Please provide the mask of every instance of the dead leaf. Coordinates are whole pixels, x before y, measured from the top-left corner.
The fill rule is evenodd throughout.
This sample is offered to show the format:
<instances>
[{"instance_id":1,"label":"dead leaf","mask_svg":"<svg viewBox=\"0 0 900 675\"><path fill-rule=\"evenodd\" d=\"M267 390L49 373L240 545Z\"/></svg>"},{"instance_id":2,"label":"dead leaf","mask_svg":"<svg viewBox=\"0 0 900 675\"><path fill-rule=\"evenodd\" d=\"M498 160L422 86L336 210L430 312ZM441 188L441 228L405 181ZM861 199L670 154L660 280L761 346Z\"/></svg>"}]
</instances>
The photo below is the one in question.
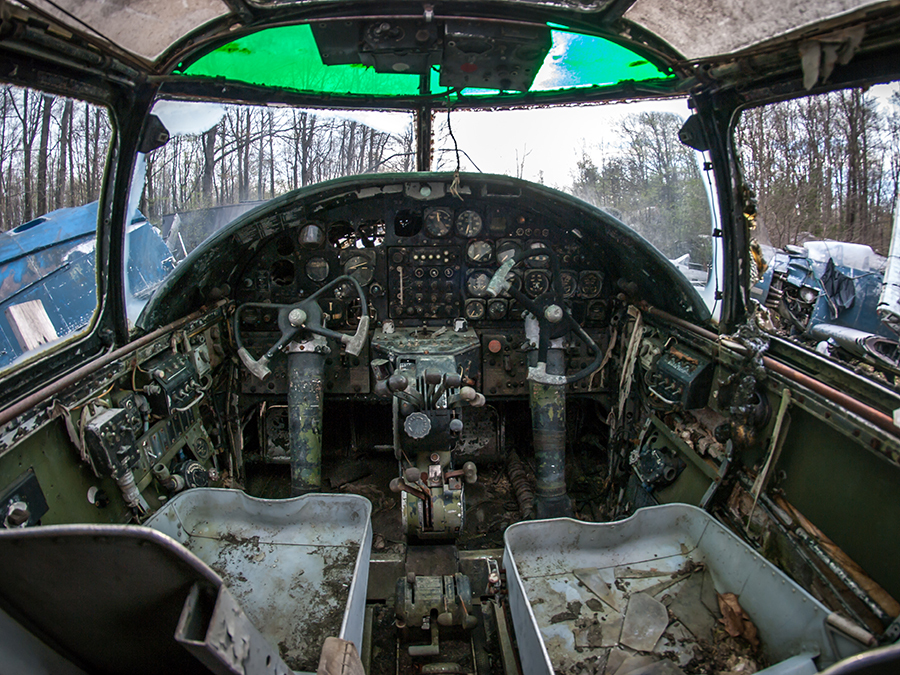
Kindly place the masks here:
<instances>
[{"instance_id":1,"label":"dead leaf","mask_svg":"<svg viewBox=\"0 0 900 675\"><path fill-rule=\"evenodd\" d=\"M718 621L724 625L727 632L733 637L743 637L755 648L759 647L758 631L747 613L741 606L735 593L717 594L717 598L720 610L723 616Z\"/></svg>"},{"instance_id":2,"label":"dead leaf","mask_svg":"<svg viewBox=\"0 0 900 675\"><path fill-rule=\"evenodd\" d=\"M758 631L756 627L744 612L743 627L743 636L754 648L754 649L759 647Z\"/></svg>"},{"instance_id":3,"label":"dead leaf","mask_svg":"<svg viewBox=\"0 0 900 675\"><path fill-rule=\"evenodd\" d=\"M728 593L724 594L717 594L719 607L723 617L718 621L723 624L727 632L733 637L738 637L743 633L742 616L742 611L736 597L733 593Z\"/></svg>"}]
</instances>

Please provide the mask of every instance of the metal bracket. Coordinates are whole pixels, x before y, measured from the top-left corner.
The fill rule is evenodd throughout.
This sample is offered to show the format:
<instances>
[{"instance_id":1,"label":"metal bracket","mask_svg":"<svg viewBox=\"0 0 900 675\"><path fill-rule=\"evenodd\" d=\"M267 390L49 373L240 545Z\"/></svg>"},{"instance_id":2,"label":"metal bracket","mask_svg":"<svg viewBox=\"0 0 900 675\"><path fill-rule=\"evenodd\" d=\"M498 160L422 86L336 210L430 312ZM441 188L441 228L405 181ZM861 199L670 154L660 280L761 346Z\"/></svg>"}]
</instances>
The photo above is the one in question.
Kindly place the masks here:
<instances>
[{"instance_id":1,"label":"metal bracket","mask_svg":"<svg viewBox=\"0 0 900 675\"><path fill-rule=\"evenodd\" d=\"M284 662L279 654L255 627L226 587L220 586L212 609L208 606L213 598L195 582L186 600L175 632L175 639L216 675L246 675L256 673L265 673L273 675L291 675L292 671Z\"/></svg>"},{"instance_id":2,"label":"metal bracket","mask_svg":"<svg viewBox=\"0 0 900 675\"><path fill-rule=\"evenodd\" d=\"M540 384L562 386L566 385L566 375L554 375L546 373L547 364L544 362L539 362L535 367L529 367L528 372L527 379Z\"/></svg>"},{"instance_id":3,"label":"metal bracket","mask_svg":"<svg viewBox=\"0 0 900 675\"><path fill-rule=\"evenodd\" d=\"M897 641L900 636L900 615L897 615L887 627L884 632L879 641L883 644L889 644Z\"/></svg>"},{"instance_id":4,"label":"metal bracket","mask_svg":"<svg viewBox=\"0 0 900 675\"><path fill-rule=\"evenodd\" d=\"M327 341L325 337L320 335L313 335L312 338L301 342L295 341L290 342L287 347L288 353L331 353L327 345Z\"/></svg>"}]
</instances>

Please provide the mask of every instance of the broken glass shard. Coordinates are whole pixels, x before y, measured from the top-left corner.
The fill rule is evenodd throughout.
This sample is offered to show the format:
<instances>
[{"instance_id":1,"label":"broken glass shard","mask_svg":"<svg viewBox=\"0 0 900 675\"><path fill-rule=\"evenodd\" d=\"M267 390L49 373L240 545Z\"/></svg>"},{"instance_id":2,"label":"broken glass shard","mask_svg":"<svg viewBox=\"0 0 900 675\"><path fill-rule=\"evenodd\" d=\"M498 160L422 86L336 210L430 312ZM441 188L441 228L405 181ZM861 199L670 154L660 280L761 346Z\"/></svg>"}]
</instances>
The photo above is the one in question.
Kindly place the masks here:
<instances>
[{"instance_id":1,"label":"broken glass shard","mask_svg":"<svg viewBox=\"0 0 900 675\"><path fill-rule=\"evenodd\" d=\"M637 651L651 651L668 625L668 615L665 605L644 593L636 593L630 597L623 625L620 643Z\"/></svg>"}]
</instances>

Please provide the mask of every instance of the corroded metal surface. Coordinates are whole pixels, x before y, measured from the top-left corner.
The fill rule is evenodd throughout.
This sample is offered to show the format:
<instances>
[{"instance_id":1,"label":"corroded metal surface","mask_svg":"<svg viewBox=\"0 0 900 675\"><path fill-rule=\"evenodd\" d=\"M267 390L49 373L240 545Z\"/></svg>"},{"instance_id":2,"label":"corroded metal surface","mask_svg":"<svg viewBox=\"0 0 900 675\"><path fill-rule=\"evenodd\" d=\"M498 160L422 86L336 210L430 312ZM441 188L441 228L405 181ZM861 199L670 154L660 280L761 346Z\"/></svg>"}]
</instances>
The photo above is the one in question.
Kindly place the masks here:
<instances>
[{"instance_id":1,"label":"corroded metal surface","mask_svg":"<svg viewBox=\"0 0 900 675\"><path fill-rule=\"evenodd\" d=\"M570 501L566 494L565 465L566 430L566 398L564 385L550 385L530 382L530 396L534 449L536 464L536 483L535 506L538 517L550 517L571 515L572 510ZM562 360L562 364L554 363L554 372L564 367L564 361L560 350L551 350L547 361L558 361Z\"/></svg>"},{"instance_id":2,"label":"corroded metal surface","mask_svg":"<svg viewBox=\"0 0 900 675\"><path fill-rule=\"evenodd\" d=\"M291 495L295 496L319 490L321 484L322 417L324 389L323 385L324 371L324 355L320 353L290 353L289 358L289 378L288 405L291 463Z\"/></svg>"},{"instance_id":3,"label":"corroded metal surface","mask_svg":"<svg viewBox=\"0 0 900 675\"><path fill-rule=\"evenodd\" d=\"M525 674L577 671L577 667L637 656L666 664L667 672L693 664L705 665L705 644L712 640L719 612L716 594L734 593L757 629L762 643L761 662L773 663L803 654L819 653L827 663L837 657L823 630L828 610L704 511L683 504L645 508L627 520L593 525L564 519L515 524L506 530L504 561L510 586L510 603ZM641 599L646 606L665 600L669 613L657 607L658 619L651 621L649 610L632 605L641 594L656 600ZM716 639L728 641L728 636L715 632Z\"/></svg>"}]
</instances>

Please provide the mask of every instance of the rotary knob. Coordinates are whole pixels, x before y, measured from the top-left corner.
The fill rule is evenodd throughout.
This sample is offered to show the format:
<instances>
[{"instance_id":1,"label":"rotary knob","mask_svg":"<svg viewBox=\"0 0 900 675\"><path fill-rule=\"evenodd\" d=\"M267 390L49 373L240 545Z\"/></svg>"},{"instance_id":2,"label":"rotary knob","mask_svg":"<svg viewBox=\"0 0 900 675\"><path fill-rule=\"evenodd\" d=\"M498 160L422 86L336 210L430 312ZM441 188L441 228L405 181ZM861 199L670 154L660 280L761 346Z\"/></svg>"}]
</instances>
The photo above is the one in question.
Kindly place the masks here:
<instances>
[{"instance_id":1,"label":"rotary knob","mask_svg":"<svg viewBox=\"0 0 900 675\"><path fill-rule=\"evenodd\" d=\"M423 438L429 434L431 430L431 420L427 415L421 412L412 412L406 419L404 423L404 429L409 436L414 439L419 439Z\"/></svg>"}]
</instances>

